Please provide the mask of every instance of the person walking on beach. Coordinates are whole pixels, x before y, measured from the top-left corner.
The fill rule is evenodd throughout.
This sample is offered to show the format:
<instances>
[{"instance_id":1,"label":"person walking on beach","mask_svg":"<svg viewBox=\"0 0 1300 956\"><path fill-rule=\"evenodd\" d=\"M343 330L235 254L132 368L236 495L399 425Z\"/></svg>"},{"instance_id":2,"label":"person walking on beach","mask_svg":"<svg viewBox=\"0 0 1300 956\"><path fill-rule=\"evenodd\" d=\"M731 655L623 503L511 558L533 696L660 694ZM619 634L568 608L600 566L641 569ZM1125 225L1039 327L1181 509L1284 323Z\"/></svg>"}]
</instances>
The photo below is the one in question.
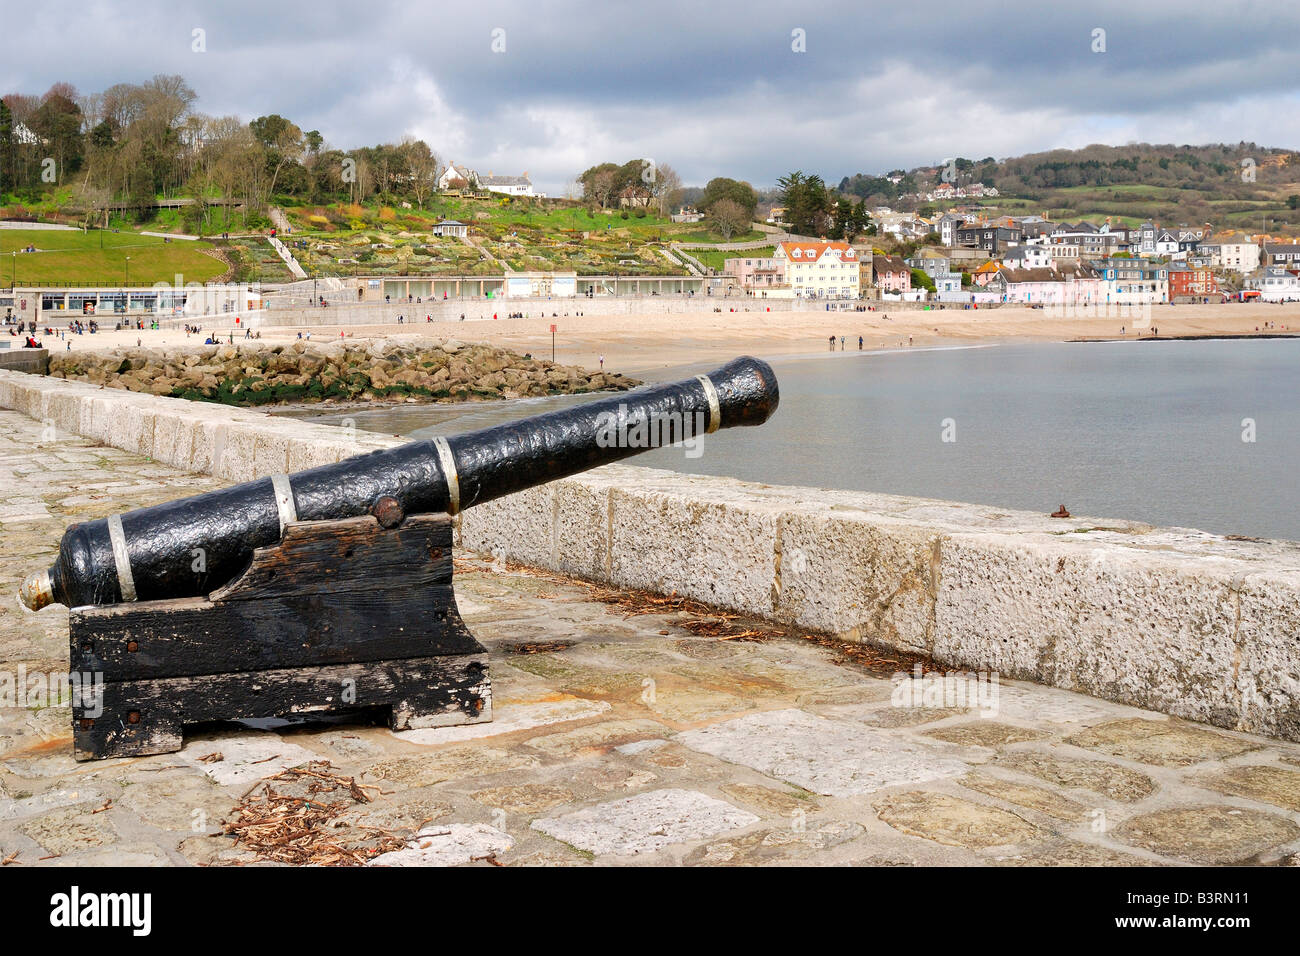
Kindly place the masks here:
<instances>
[{"instance_id":1,"label":"person walking on beach","mask_svg":"<svg viewBox=\"0 0 1300 956\"><path fill-rule=\"evenodd\" d=\"M860 334L858 341L858 346L859 350L863 350L863 338Z\"/></svg>"},{"instance_id":2,"label":"person walking on beach","mask_svg":"<svg viewBox=\"0 0 1300 956\"><path fill-rule=\"evenodd\" d=\"M845 343L846 337L842 335L840 337L840 351L844 351L845 347Z\"/></svg>"},{"instance_id":3,"label":"person walking on beach","mask_svg":"<svg viewBox=\"0 0 1300 956\"><path fill-rule=\"evenodd\" d=\"M832 334L829 338L830 350L833 351L835 344L835 336Z\"/></svg>"}]
</instances>

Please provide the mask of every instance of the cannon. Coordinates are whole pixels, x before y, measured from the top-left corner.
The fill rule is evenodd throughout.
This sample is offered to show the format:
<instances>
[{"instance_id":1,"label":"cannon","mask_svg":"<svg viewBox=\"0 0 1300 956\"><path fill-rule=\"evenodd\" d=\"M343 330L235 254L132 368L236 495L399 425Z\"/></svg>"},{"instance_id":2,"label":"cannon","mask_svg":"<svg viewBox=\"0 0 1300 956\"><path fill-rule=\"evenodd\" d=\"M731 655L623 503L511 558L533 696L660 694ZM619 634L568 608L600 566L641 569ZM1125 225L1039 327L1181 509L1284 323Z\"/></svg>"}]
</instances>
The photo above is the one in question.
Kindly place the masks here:
<instances>
[{"instance_id":1,"label":"cannon","mask_svg":"<svg viewBox=\"0 0 1300 956\"><path fill-rule=\"evenodd\" d=\"M460 619L452 586L452 518L466 508L655 448L696 441L721 428L763 424L780 401L775 375L766 363L748 356L682 382L649 386L479 431L406 444L291 475L280 475L69 527L52 568L32 574L20 586L20 600L33 611L58 602L69 607L74 753L78 759L170 752L183 745L183 725L207 721L311 715L385 706L393 730L491 720L487 654Z\"/></svg>"}]
</instances>

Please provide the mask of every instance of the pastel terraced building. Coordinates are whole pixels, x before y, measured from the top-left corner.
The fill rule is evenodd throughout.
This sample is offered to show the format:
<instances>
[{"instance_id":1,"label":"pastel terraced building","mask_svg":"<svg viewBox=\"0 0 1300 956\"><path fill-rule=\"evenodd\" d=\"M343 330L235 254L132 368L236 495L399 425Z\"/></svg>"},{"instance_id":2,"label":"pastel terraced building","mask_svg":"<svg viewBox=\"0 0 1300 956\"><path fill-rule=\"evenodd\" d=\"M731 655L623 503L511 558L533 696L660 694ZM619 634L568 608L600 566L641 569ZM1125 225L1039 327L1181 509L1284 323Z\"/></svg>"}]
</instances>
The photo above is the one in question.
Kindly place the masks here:
<instances>
[{"instance_id":1,"label":"pastel terraced building","mask_svg":"<svg viewBox=\"0 0 1300 956\"><path fill-rule=\"evenodd\" d=\"M860 293L860 262L857 252L844 242L783 242L776 247L773 258L783 264L786 284L796 298L814 298L843 299L858 298Z\"/></svg>"},{"instance_id":2,"label":"pastel terraced building","mask_svg":"<svg viewBox=\"0 0 1300 956\"><path fill-rule=\"evenodd\" d=\"M736 257L726 259L724 265L724 273L735 277L737 283L742 288L748 290L766 290L784 286L786 259L771 257L764 258Z\"/></svg>"}]
</instances>

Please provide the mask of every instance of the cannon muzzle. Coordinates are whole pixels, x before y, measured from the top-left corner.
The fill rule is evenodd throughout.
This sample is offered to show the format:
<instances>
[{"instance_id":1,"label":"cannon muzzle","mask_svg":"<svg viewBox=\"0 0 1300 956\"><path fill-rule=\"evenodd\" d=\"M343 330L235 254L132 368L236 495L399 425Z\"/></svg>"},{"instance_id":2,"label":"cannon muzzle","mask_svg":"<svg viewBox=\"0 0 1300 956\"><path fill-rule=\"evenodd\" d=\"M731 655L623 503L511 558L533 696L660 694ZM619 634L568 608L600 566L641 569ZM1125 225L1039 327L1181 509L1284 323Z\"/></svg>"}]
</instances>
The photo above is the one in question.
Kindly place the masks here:
<instances>
[{"instance_id":1,"label":"cannon muzzle","mask_svg":"<svg viewBox=\"0 0 1300 956\"><path fill-rule=\"evenodd\" d=\"M383 499L385 516L444 512L452 515L467 507L656 448L691 441L722 428L763 424L777 408L780 393L771 367L761 360L744 356L706 374L672 384L644 386L633 391L467 434L412 443L290 475L279 475L70 527L63 536L57 561L49 570L30 575L20 588L20 600L33 611L55 602L71 607L202 596L233 580L248 564L255 549L277 543L289 522L349 518L372 513Z\"/></svg>"}]
</instances>

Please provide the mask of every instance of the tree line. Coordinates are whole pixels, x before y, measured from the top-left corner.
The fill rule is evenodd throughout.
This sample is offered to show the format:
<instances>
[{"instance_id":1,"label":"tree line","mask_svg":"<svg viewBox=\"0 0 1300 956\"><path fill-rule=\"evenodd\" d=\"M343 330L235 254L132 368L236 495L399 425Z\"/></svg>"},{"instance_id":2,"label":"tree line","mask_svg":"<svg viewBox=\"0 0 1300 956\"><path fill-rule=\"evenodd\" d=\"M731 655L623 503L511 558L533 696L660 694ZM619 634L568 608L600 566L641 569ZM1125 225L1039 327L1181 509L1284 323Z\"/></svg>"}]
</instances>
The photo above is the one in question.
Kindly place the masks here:
<instances>
[{"instance_id":1,"label":"tree line","mask_svg":"<svg viewBox=\"0 0 1300 956\"><path fill-rule=\"evenodd\" d=\"M110 203L126 203L144 210L159 198L193 198L198 201L182 212L191 227L211 231L229 219L229 205L240 204L255 217L273 196L285 196L300 202L410 198L422 207L435 190L444 165L426 142L414 138L348 150L330 147L318 130L304 130L283 115L271 114L246 122L235 116L210 116L195 109L197 95L181 75L158 75L141 84L120 83L98 93L82 95L68 83L56 83L42 95L11 93L0 97L0 200L35 201L52 190L70 190L71 203L90 222L103 215Z\"/></svg>"}]
</instances>

